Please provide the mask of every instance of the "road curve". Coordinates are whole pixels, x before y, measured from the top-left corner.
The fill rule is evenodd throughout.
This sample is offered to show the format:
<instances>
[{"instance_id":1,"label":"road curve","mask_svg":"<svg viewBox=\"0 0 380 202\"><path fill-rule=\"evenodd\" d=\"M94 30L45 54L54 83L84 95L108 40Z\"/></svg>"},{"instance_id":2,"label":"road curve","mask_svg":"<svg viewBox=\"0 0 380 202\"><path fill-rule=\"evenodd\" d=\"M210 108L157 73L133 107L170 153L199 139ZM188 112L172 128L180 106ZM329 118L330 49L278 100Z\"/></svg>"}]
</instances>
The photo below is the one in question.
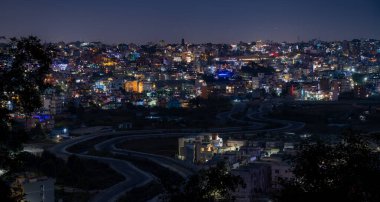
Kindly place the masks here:
<instances>
[{"instance_id":1,"label":"road curve","mask_svg":"<svg viewBox=\"0 0 380 202\"><path fill-rule=\"evenodd\" d=\"M99 161L107 164L113 169L119 173L124 176L125 180L114 185L101 191L94 196L90 201L94 202L115 201L124 193L135 187L141 186L149 182L154 178L149 174L140 170L134 166L130 163L126 161L105 157L92 156L83 154L74 154L76 155L82 158L91 159ZM88 135L77 138L71 139L56 145L48 150L59 157L66 159L73 154L67 151L67 148L74 145L84 141L92 139L106 134L101 134L97 135Z\"/></svg>"},{"instance_id":2,"label":"road curve","mask_svg":"<svg viewBox=\"0 0 380 202\"><path fill-rule=\"evenodd\" d=\"M197 169L195 166L189 165L182 161L172 158L164 156L159 155L139 152L118 148L115 146L116 144L127 140L141 138L146 138L148 135L135 135L133 136L126 136L116 137L95 145L95 149L98 150L109 151L116 154L129 156L133 156L148 159L152 161L177 173L183 177L186 178L196 173ZM171 136L177 136L179 137L189 135L195 135L192 133L174 133L170 134L154 135L149 135L149 137L157 136L156 137L165 135L166 137Z\"/></svg>"},{"instance_id":3,"label":"road curve","mask_svg":"<svg viewBox=\"0 0 380 202\"><path fill-rule=\"evenodd\" d=\"M265 103L261 103L259 108L258 111L249 113L247 116L249 119L263 122L267 122L278 123L284 125L283 127L267 129L260 129L256 131L258 132L283 132L296 131L301 129L304 128L305 124L304 122L300 122L284 120L269 118L264 117L268 112L272 110L272 103L268 102L263 102Z\"/></svg>"},{"instance_id":4,"label":"road curve","mask_svg":"<svg viewBox=\"0 0 380 202\"><path fill-rule=\"evenodd\" d=\"M174 171L185 178L195 173L197 169L180 161L171 158L158 155L126 150L115 147L115 144L121 141L136 138L144 138L158 136L168 136L173 135L181 136L196 135L203 131L199 129L158 130L143 130L124 132L103 133L83 136L68 140L56 145L49 149L53 153L57 156L62 158L66 158L74 153L67 152L67 148L79 143L85 141L98 137L106 135L110 135L110 139L104 141L95 145L95 149L99 150L108 151L115 154L124 155L132 155L138 157L149 159L158 164ZM104 157L93 156L84 154L75 154L83 158L92 159L108 164L116 171L124 176L125 180L108 188L103 190L94 196L91 201L95 202L112 201L116 201L121 195L135 187L145 185L155 177L137 168L127 161ZM284 127L267 129L262 129L263 124L250 121L244 121L242 122L252 124L251 126L241 127L217 128L210 129L202 132L218 132L222 134L229 134L241 132L283 132L299 130L304 127L305 123L267 118L263 117L268 111L268 107L273 105L267 102L261 104L258 111L249 113L247 117L254 121L279 123L284 125ZM233 111L220 114L219 118L227 117L229 119L235 119L232 117ZM237 119L233 121L243 121Z\"/></svg>"}]
</instances>

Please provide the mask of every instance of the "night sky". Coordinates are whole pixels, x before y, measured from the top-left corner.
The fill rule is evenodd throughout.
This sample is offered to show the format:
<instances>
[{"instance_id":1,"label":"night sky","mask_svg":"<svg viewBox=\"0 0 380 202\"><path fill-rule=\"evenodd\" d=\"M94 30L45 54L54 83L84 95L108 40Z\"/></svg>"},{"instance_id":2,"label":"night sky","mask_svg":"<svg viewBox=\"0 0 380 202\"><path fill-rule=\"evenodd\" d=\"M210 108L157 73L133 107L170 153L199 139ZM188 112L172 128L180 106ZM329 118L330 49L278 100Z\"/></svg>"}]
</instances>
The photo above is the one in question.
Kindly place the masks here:
<instances>
[{"instance_id":1,"label":"night sky","mask_svg":"<svg viewBox=\"0 0 380 202\"><path fill-rule=\"evenodd\" d=\"M162 39L168 42L180 42L181 38L193 43L210 42L222 42L231 43L241 41L249 42L256 40L293 41L317 38L324 40L338 40L358 38L371 38L380 39L380 0L132 0L0 0L0 36L17 36L36 35L45 41L100 41L108 43L133 42L137 43L156 42Z\"/></svg>"}]
</instances>

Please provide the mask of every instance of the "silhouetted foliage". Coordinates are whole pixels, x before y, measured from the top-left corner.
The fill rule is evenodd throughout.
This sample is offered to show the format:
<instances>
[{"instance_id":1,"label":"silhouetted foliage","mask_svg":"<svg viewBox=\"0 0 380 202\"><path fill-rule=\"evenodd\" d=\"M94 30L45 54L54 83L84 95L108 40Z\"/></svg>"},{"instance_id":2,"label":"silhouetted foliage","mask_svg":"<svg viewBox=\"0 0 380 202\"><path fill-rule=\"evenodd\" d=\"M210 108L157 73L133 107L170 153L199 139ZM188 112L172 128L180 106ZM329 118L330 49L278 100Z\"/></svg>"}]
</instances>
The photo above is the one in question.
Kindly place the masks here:
<instances>
[{"instance_id":1,"label":"silhouetted foliage","mask_svg":"<svg viewBox=\"0 0 380 202\"><path fill-rule=\"evenodd\" d=\"M266 75L270 75L274 73L275 71L273 67L265 67L261 66L254 62L253 62L246 66L242 66L241 70L242 72L243 73L248 74L252 76L258 76L259 73L264 73Z\"/></svg>"},{"instance_id":2,"label":"silhouetted foliage","mask_svg":"<svg viewBox=\"0 0 380 202\"><path fill-rule=\"evenodd\" d=\"M22 144L26 139L26 133L21 130L15 130L9 114L16 112L22 113L28 116L37 109L41 107L41 94L48 86L45 82L45 76L49 71L51 62L49 48L44 47L36 37L30 36L31 37L16 39L18 38L11 38L6 50L9 52L10 65L0 69L0 156L0 168L12 173L12 164L15 164L13 155L22 149Z\"/></svg>"},{"instance_id":3,"label":"silhouetted foliage","mask_svg":"<svg viewBox=\"0 0 380 202\"><path fill-rule=\"evenodd\" d=\"M367 76L364 74L354 73L352 76L352 78L354 82L359 84L363 84L365 83L364 80L364 78Z\"/></svg>"},{"instance_id":4,"label":"silhouetted foliage","mask_svg":"<svg viewBox=\"0 0 380 202\"><path fill-rule=\"evenodd\" d=\"M37 123L35 127L30 130L28 134L29 134L30 138L35 139L42 139L46 138L47 135L43 129L41 125L42 124Z\"/></svg>"},{"instance_id":5,"label":"silhouetted foliage","mask_svg":"<svg viewBox=\"0 0 380 202\"><path fill-rule=\"evenodd\" d=\"M102 189L110 186L122 180L124 177L117 173L107 165L98 161L89 159L82 159L74 155L70 155L66 163L63 159L57 157L49 152L45 151L39 157L26 152L22 152L17 155L13 164L12 165L12 169L16 172L35 172L49 177L56 178L56 182L61 185L89 190L94 189ZM98 173L104 173L101 175Z\"/></svg>"},{"instance_id":6,"label":"silhouetted foliage","mask_svg":"<svg viewBox=\"0 0 380 202\"><path fill-rule=\"evenodd\" d=\"M293 171L295 178L291 180L285 180L281 183L284 187L279 198L282 201L380 201L380 184L379 155L372 152L367 141L357 134L352 131L348 131L344 133L343 141L336 145L331 145L319 142L315 144L304 144L294 161L294 166Z\"/></svg>"},{"instance_id":7,"label":"silhouetted foliage","mask_svg":"<svg viewBox=\"0 0 380 202\"><path fill-rule=\"evenodd\" d=\"M134 188L118 199L118 202L128 202L132 201L137 202L144 202L148 201L158 195L162 192L162 185L154 181L143 186Z\"/></svg>"},{"instance_id":8,"label":"silhouetted foliage","mask_svg":"<svg viewBox=\"0 0 380 202\"><path fill-rule=\"evenodd\" d=\"M11 109L6 105L0 105L0 129L2 132L0 138L1 147L8 151L20 149L19 144L14 144L16 140L24 140L19 138L19 134L15 134L15 131L11 131L12 127L12 123L10 119L9 114L13 112L19 112L29 114L41 106L40 94L48 87L44 82L45 76L49 71L51 60L47 51L40 43L39 39L35 37L29 37L20 39L12 38L9 44L9 51L13 59L10 66L0 70L0 98L1 102L8 102L12 104ZM7 151L2 151L1 155L8 156L3 153Z\"/></svg>"},{"instance_id":9,"label":"silhouetted foliage","mask_svg":"<svg viewBox=\"0 0 380 202\"><path fill-rule=\"evenodd\" d=\"M13 197L12 199L12 194L11 190L9 186L6 182L1 179L0 180L0 192L1 200L9 202L16 202L16 201Z\"/></svg>"},{"instance_id":10,"label":"silhouetted foliage","mask_svg":"<svg viewBox=\"0 0 380 202\"><path fill-rule=\"evenodd\" d=\"M211 96L207 99L199 97L194 98L189 101L189 105L192 107L199 108L205 108L203 109L208 110L212 111L214 110L216 111L221 110L225 110L231 107L232 105L230 99L226 97L216 96Z\"/></svg>"},{"instance_id":11,"label":"silhouetted foliage","mask_svg":"<svg viewBox=\"0 0 380 202\"><path fill-rule=\"evenodd\" d=\"M240 186L244 188L246 185L243 180L240 176L236 176L231 174L225 164L222 162L217 164L217 166L206 170L200 170L199 173L193 176L186 182L182 188L169 189L165 199L163 200L170 201L190 201L204 202L217 201L235 201L231 194L234 191Z\"/></svg>"},{"instance_id":12,"label":"silhouetted foliage","mask_svg":"<svg viewBox=\"0 0 380 202\"><path fill-rule=\"evenodd\" d=\"M41 105L40 95L48 86L45 82L45 77L47 73L49 73L51 61L49 50L42 45L37 37L29 36L31 37L18 39L12 38L9 45L10 47L10 53L13 59L10 67L1 70L1 75L0 86L3 93L1 98L2 100L11 101L13 105L13 110L25 113L30 113L42 106Z\"/></svg>"}]
</instances>

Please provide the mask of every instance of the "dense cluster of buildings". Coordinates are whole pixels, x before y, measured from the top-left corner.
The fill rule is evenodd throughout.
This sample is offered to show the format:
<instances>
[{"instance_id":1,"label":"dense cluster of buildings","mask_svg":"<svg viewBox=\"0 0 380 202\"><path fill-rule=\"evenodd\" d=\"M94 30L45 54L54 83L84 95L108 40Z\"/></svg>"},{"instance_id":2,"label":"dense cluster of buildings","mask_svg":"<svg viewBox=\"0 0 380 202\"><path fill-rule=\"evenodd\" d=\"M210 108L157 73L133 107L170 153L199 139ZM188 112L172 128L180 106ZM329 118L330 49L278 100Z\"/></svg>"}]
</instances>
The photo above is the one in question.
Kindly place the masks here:
<instances>
[{"instance_id":1,"label":"dense cluster of buildings","mask_svg":"<svg viewBox=\"0 0 380 202\"><path fill-rule=\"evenodd\" d=\"M195 164L202 168L215 166L219 161L227 162L227 166L231 169L232 174L241 176L245 182L246 188L240 188L233 194L236 198L236 201L253 201L267 197L272 193L282 188L278 182L281 179L289 179L293 177L290 165L283 157L287 155L291 155L296 153L296 142L268 141L255 141L243 139L228 139L224 141L216 134L202 134L192 137L183 137L178 139L178 158L189 163Z\"/></svg>"},{"instance_id":2,"label":"dense cluster of buildings","mask_svg":"<svg viewBox=\"0 0 380 202\"><path fill-rule=\"evenodd\" d=\"M280 43L268 41L259 41L248 43L241 42L236 44L187 44L184 39L181 44L170 44L163 41L143 45L129 44L108 45L98 42L78 42L49 44L56 47L52 67L52 72L45 80L55 86L43 95L44 106L34 118L46 123L50 129L54 124L54 115L61 112L64 106L69 104L86 108L115 109L127 103L149 107L155 106L172 108L189 107L189 100L198 97L206 98L216 95L237 98L243 97L258 98L263 95L278 96L289 96L299 100L336 100L342 98L353 97L364 98L378 95L380 91L380 40L361 40L355 39L350 41L340 41L326 42L318 40L313 40L308 42L286 43ZM0 45L0 68L6 67L12 61L8 53L10 48L5 44ZM6 103L11 107L13 103Z\"/></svg>"},{"instance_id":3,"label":"dense cluster of buildings","mask_svg":"<svg viewBox=\"0 0 380 202\"><path fill-rule=\"evenodd\" d=\"M148 107L181 108L191 107L190 100L197 98L207 99L211 96L219 96L228 97L232 100L249 98L258 99L268 96L274 97L281 96L301 100L319 100L334 101L339 99L364 98L380 95L380 40L361 40L355 39L350 41L340 41L326 42L318 40L293 43L265 41L259 41L248 43L241 42L236 44L187 44L183 39L181 44L170 44L163 41L143 45L129 44L108 45L98 42L78 42L49 44L56 47L50 73L45 80L52 85L42 96L42 108L28 119L22 113L14 113L11 117L30 128L35 127L37 123L48 129L54 129L54 117L64 111L68 106L106 110L116 109L127 104ZM260 196L265 196L272 191L280 188L277 183L278 179L293 177L288 165L280 156L295 153L295 142L256 141L237 139L222 139L216 134L179 138L178 158L190 163L209 167L222 160L227 162L233 173L242 176L248 186L234 193L238 201L248 201ZM9 66L13 60L9 53L10 47L6 44L0 44L0 69ZM23 180L21 184L34 183L32 188L25 186L25 190L32 190L32 197L39 197L45 193L44 189L33 191L39 187L43 187L40 180ZM67 129L53 130L57 136L67 134ZM12 109L12 102L8 101L0 104ZM55 182L44 179L50 184ZM127 122L125 128L131 128Z\"/></svg>"}]
</instances>

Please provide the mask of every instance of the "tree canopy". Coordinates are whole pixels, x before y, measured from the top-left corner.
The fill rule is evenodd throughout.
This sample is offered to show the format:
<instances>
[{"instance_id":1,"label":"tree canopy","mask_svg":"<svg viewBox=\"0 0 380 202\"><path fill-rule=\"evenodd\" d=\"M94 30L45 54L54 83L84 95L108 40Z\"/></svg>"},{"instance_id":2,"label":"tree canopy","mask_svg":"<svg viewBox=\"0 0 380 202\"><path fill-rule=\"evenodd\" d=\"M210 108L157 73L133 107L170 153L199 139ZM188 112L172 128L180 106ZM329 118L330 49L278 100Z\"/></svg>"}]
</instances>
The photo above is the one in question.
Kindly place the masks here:
<instances>
[{"instance_id":1,"label":"tree canopy","mask_svg":"<svg viewBox=\"0 0 380 202\"><path fill-rule=\"evenodd\" d=\"M309 143L303 145L300 151L294 160L293 171L295 178L291 180L286 180L281 183L284 187L281 193L280 200L283 201L373 201L380 201L380 184L379 155L371 150L367 141L357 134L352 131L348 131L343 134L343 140L341 143L334 145L318 142L314 144Z\"/></svg>"},{"instance_id":2,"label":"tree canopy","mask_svg":"<svg viewBox=\"0 0 380 202\"><path fill-rule=\"evenodd\" d=\"M231 193L237 189L240 186L244 188L246 185L241 177L233 175L228 169L224 162L220 162L217 166L209 169L201 170L195 175L189 178L189 179L182 188L181 190L172 190L169 194L168 201L180 201L184 202L188 201L190 202L195 201L199 202L226 201L233 201L234 199Z\"/></svg>"},{"instance_id":3,"label":"tree canopy","mask_svg":"<svg viewBox=\"0 0 380 202\"><path fill-rule=\"evenodd\" d=\"M40 94L48 87L45 81L45 76L49 73L51 61L49 52L40 42L40 40L35 37L31 36L27 38L19 38L21 39L12 38L9 45L9 53L12 57L10 65L1 70L0 76L1 78L0 82L1 98L2 101L11 101L13 105L13 111L16 111L26 113L30 113L41 106Z\"/></svg>"},{"instance_id":4,"label":"tree canopy","mask_svg":"<svg viewBox=\"0 0 380 202\"><path fill-rule=\"evenodd\" d=\"M9 60L7 65L0 69L0 156L0 169L10 172L11 165L16 153L21 149L21 143L26 140L25 131L19 130L15 130L11 116L12 113L19 113L28 116L37 109L41 107L41 94L48 86L45 82L46 75L49 73L51 61L50 53L48 49L40 43L38 38L32 36L24 38L14 38L10 39L6 53L1 53L7 55Z\"/></svg>"}]
</instances>

